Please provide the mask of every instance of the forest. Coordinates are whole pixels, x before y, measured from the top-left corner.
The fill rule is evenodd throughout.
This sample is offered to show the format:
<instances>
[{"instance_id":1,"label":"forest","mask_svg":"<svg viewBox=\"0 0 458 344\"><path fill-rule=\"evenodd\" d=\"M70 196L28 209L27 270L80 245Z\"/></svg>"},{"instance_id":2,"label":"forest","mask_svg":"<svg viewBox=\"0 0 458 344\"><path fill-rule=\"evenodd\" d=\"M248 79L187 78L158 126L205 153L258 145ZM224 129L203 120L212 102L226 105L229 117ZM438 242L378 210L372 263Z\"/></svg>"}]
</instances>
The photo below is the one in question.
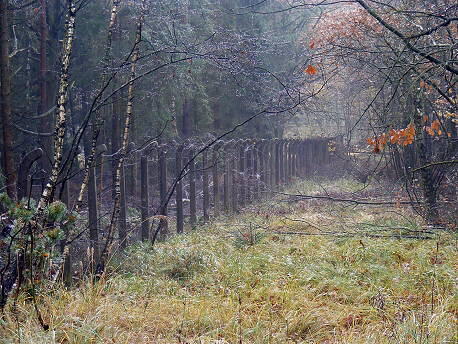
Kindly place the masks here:
<instances>
[{"instance_id":1,"label":"forest","mask_svg":"<svg viewBox=\"0 0 458 344\"><path fill-rule=\"evenodd\" d=\"M387 343L458 343L458 201L458 4L452 0L0 0L0 343Z\"/></svg>"}]
</instances>

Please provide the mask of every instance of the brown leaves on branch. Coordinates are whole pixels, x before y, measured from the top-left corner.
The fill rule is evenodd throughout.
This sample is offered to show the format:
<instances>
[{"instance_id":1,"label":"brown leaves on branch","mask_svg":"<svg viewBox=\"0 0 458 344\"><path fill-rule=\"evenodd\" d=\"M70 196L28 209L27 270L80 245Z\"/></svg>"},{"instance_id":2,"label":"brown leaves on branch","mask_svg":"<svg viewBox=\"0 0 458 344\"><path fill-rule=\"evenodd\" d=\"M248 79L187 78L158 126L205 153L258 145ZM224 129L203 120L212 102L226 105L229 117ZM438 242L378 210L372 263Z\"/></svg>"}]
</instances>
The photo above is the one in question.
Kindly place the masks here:
<instances>
[{"instance_id":1,"label":"brown leaves on branch","mask_svg":"<svg viewBox=\"0 0 458 344\"><path fill-rule=\"evenodd\" d=\"M378 153L384 149L387 143L394 145L407 146L413 143L415 140L416 131L414 126L411 122L406 128L397 130L392 129L387 133L383 133L377 136L372 137L367 139L368 145L373 146L373 153ZM447 133L442 130L441 122L437 119L432 121L430 126L426 125L423 128L428 135L435 137L441 136L445 133L449 138L452 134ZM428 122L429 117L427 115L423 115L423 121L424 123Z\"/></svg>"},{"instance_id":2,"label":"brown leaves on branch","mask_svg":"<svg viewBox=\"0 0 458 344\"><path fill-rule=\"evenodd\" d=\"M317 72L317 68L312 65L308 65L306 69L305 68L304 73L311 75L315 75Z\"/></svg>"},{"instance_id":3,"label":"brown leaves on branch","mask_svg":"<svg viewBox=\"0 0 458 344\"><path fill-rule=\"evenodd\" d=\"M402 146L406 146L411 144L414 142L416 133L414 125L411 122L406 128L397 130L391 129L388 134L382 133L381 135L366 139L368 144L373 147L373 152L378 153L383 150L388 142L392 144L397 144Z\"/></svg>"},{"instance_id":4,"label":"brown leaves on branch","mask_svg":"<svg viewBox=\"0 0 458 344\"><path fill-rule=\"evenodd\" d=\"M438 136L442 135L442 132L439 120L436 120L431 123L431 126L425 126L424 128L427 133L431 136L435 136L437 134Z\"/></svg>"},{"instance_id":5,"label":"brown leaves on branch","mask_svg":"<svg viewBox=\"0 0 458 344\"><path fill-rule=\"evenodd\" d=\"M318 23L312 30L314 40L309 44L310 49L318 48L322 48L326 46L337 44L350 44L351 46L359 44L363 41L367 42L374 38L367 33L381 34L383 30L381 26L364 10L359 8L353 4L344 4L337 10L324 14Z\"/></svg>"}]
</instances>

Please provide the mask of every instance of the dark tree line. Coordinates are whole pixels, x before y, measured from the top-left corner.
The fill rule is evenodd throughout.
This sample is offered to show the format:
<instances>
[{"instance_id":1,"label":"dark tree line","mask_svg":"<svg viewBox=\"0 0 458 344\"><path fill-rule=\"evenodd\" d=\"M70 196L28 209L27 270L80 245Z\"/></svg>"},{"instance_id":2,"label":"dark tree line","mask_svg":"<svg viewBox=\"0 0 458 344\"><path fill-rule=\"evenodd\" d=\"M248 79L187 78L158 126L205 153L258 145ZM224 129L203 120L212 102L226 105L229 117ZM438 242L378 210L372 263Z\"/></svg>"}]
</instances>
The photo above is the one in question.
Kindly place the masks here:
<instances>
[{"instance_id":1,"label":"dark tree line","mask_svg":"<svg viewBox=\"0 0 458 344\"><path fill-rule=\"evenodd\" d=\"M131 128L131 140L136 141L161 134L165 137L187 137L208 132L221 133L263 108L274 107L280 108L292 100L285 90L295 87L291 77L301 72L297 67L307 51L296 39L303 27L290 29L301 16L286 14L263 17L248 13L241 15L236 10L252 4L248 1L159 1L145 3L146 12L141 41L135 48L139 50L138 77L134 100L136 109ZM66 0L41 0L28 2L3 1L2 20L2 121L4 148L2 156L4 182L10 196L15 195L16 166L22 155L39 145L45 153L39 168L50 172L53 160L53 136L61 59L61 41L65 34ZM76 2L75 41L71 59L72 64L68 95L68 116L67 137L74 137L85 124L87 117L99 117L102 121L99 141L109 143L110 152L116 152L120 147L124 118L124 109L128 100L127 82L129 76L135 29L141 2L113 2L118 7L112 19L112 2L81 0ZM281 134L281 122L258 118L241 130L246 134L267 137ZM65 152L71 152L75 142L66 139ZM272 2L270 8L275 9L280 3ZM76 149L82 151L83 147L78 141ZM109 26L109 43L105 44Z\"/></svg>"},{"instance_id":2,"label":"dark tree line","mask_svg":"<svg viewBox=\"0 0 458 344\"><path fill-rule=\"evenodd\" d=\"M135 141L139 150L154 141L180 141L205 134L220 138L238 130L237 136L264 137L282 137L285 120L294 114L299 104L310 96L301 90L305 81L302 64L309 51L297 39L305 27L303 14L293 15L281 13L267 17L237 11L253 4L249 1L136 1L42 0L25 3L5 0L1 2L1 64L2 188L2 225L6 230L7 246L2 248L1 283L2 308L15 277L19 291L23 283L35 289L35 282L48 278L52 272L44 266L48 252L60 240L64 262L72 239L67 235L80 219L78 213L86 203L88 186L93 193L94 167L99 167L101 177L106 174L98 163L102 143L111 164L111 181L99 185L110 185L112 196L106 229L106 242L101 250L98 270L102 271L110 253L116 227L127 217L122 208L124 189L124 163L131 153L130 143ZM19 165L31 167L29 180L17 182ZM41 183L41 193L36 202L30 197L33 186ZM275 1L268 7L275 11L282 4ZM69 195L74 201L68 210L63 203L69 205Z\"/></svg>"}]
</instances>

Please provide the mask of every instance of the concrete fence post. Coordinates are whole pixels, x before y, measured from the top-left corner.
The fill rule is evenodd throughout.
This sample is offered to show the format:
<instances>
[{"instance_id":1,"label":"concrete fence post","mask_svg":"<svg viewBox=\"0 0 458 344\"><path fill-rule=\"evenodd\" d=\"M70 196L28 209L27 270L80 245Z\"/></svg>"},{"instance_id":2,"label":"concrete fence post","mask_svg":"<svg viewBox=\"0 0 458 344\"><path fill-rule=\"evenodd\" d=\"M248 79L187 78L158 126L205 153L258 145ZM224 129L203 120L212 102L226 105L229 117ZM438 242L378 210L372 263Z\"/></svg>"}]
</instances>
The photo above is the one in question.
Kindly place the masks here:
<instances>
[{"instance_id":1,"label":"concrete fence post","mask_svg":"<svg viewBox=\"0 0 458 344\"><path fill-rule=\"evenodd\" d=\"M167 217L168 213L168 205L167 198L168 194L167 183L167 151L165 145L162 145L158 150L158 168L159 180L160 202L160 209L159 213L162 217L160 219L159 224L160 228L159 232L162 239L165 239L168 234L168 221Z\"/></svg>"},{"instance_id":2,"label":"concrete fence post","mask_svg":"<svg viewBox=\"0 0 458 344\"><path fill-rule=\"evenodd\" d=\"M141 193L141 240L145 241L149 240L150 234L149 205L149 176L148 155L142 155L140 162L140 171Z\"/></svg>"},{"instance_id":3,"label":"concrete fence post","mask_svg":"<svg viewBox=\"0 0 458 344\"><path fill-rule=\"evenodd\" d=\"M202 153L202 180L203 202L203 217L205 222L209 222L209 207L210 203L209 182L209 176L208 155L208 151L206 148Z\"/></svg>"},{"instance_id":4,"label":"concrete fence post","mask_svg":"<svg viewBox=\"0 0 458 344\"><path fill-rule=\"evenodd\" d=\"M176 179L177 177L176 186L176 219L177 233L183 233L184 229L184 222L183 199L183 186L182 179L183 181L183 176L181 172L183 168L183 151L184 147L183 145L179 145L176 150L176 165L175 163L176 171Z\"/></svg>"},{"instance_id":5,"label":"concrete fence post","mask_svg":"<svg viewBox=\"0 0 458 344\"><path fill-rule=\"evenodd\" d=\"M196 198L196 181L195 176L196 178L195 163L194 157L195 151L191 148L188 155L189 159L189 182L190 188L189 192L190 202L190 221L191 227L195 227L197 223L197 219Z\"/></svg>"}]
</instances>

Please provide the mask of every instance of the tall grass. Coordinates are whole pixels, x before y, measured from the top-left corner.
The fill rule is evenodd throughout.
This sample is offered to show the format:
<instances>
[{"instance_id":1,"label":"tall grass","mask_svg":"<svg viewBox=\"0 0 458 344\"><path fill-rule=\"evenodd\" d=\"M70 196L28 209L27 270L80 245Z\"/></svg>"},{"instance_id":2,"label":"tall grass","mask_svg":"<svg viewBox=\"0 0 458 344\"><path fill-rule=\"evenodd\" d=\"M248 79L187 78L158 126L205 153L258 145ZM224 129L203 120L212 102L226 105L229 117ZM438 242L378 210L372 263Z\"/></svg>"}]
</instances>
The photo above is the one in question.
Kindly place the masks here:
<instances>
[{"instance_id":1,"label":"tall grass","mask_svg":"<svg viewBox=\"0 0 458 344\"><path fill-rule=\"evenodd\" d=\"M456 291L458 254L456 236L449 234L436 235L433 240L386 238L369 238L364 235L341 236L337 235L320 235L320 229L339 233L341 218L347 233L359 233L356 224L369 223L371 229L377 230L378 226L421 226L420 220L402 209L387 214L379 208L348 209L330 204L293 204L276 200L249 209L239 216L224 218L182 236L176 236L152 249L146 243L131 247L123 258L111 264L109 277L96 284L90 283L69 291L58 288L40 296L40 303L51 330L43 333L34 317L32 305L24 298L19 298L16 312L7 312L1 326L0 340L4 343L287 343L457 343L458 300ZM309 222L291 221L299 218Z\"/></svg>"}]
</instances>

